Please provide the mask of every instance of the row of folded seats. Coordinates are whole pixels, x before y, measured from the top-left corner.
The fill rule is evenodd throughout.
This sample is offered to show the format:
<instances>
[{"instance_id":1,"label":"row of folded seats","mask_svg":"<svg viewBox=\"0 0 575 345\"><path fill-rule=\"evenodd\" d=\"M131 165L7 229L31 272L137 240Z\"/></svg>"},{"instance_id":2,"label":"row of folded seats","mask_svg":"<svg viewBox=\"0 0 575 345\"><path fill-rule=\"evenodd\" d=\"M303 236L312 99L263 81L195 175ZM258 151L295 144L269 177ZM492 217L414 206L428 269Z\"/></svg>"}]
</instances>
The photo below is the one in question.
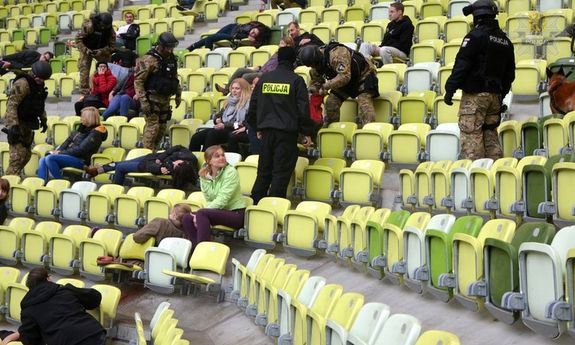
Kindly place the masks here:
<instances>
[{"instance_id":1,"label":"row of folded seats","mask_svg":"<svg viewBox=\"0 0 575 345\"><path fill-rule=\"evenodd\" d=\"M331 215L328 206L309 212L297 210L308 202L302 202L295 211L285 211L282 222L282 210L264 205L252 206L246 211L245 241L255 247L270 249L281 239L285 250L296 255L310 256L322 251L361 271L397 284L404 284L418 293L427 292L446 303L453 298L469 309L476 311L485 307L496 318L510 324L520 317L530 329L547 336L556 337L566 330L575 335L572 300L575 289L573 274L575 262L575 229L572 225L556 232L555 226L545 222L529 222L518 225L510 219L493 219L486 222L480 215L463 216L458 218L451 214L440 214L433 216L426 212L410 213L404 210L375 209L369 206L349 205L339 217Z\"/></svg>"},{"instance_id":2,"label":"row of folded seats","mask_svg":"<svg viewBox=\"0 0 575 345\"><path fill-rule=\"evenodd\" d=\"M20 325L21 321L21 311L20 302L28 291L26 284L26 280L28 273L23 274L22 270L12 267L6 267L0 267L0 309L0 318L14 325ZM121 291L117 287L106 284L95 284L89 287L95 289L101 293L102 297L100 306L96 309L87 311L109 332L115 327L115 321L117 308L121 297ZM80 279L68 278L61 278L54 282L63 285L70 284L81 289L87 287L85 281Z\"/></svg>"},{"instance_id":3,"label":"row of folded seats","mask_svg":"<svg viewBox=\"0 0 575 345\"><path fill-rule=\"evenodd\" d=\"M183 334L183 330L177 327L179 322L179 321L175 316L175 311L169 307L171 307L170 302L162 302L157 307L149 322L147 329L144 326L141 314L138 312L134 312L134 318L137 334L137 339L135 343L138 345L146 345L150 344L157 345L188 345L191 343L187 340L182 338Z\"/></svg>"},{"instance_id":4,"label":"row of folded seats","mask_svg":"<svg viewBox=\"0 0 575 345\"><path fill-rule=\"evenodd\" d=\"M8 0L0 8L0 14L3 14L2 17L13 17L25 15L38 15L46 13L52 13L87 10L92 11L96 10L101 11L108 11L110 8L115 6L115 0L109 0L59 0L51 2L27 2L15 0L16 1Z\"/></svg>"},{"instance_id":5,"label":"row of folded seats","mask_svg":"<svg viewBox=\"0 0 575 345\"><path fill-rule=\"evenodd\" d=\"M181 238L166 238L155 246L155 238L151 238L143 243L134 242L134 234L124 235L121 231L107 228L93 229L84 225L74 224L64 227L60 222L48 221L36 223L31 218L17 217L12 219L8 225L0 226L0 238L4 243L0 251L0 263L7 265L21 265L31 268L40 266L64 276L79 275L93 281L102 281L112 279L122 281L128 278L138 279L144 282L145 286L159 293L172 293L178 288L183 292L198 294L203 285L208 292L215 292L217 301L222 301L226 293L221 287L230 250L228 246L215 242L204 242L196 245L192 255L192 244L189 240ZM103 257L112 257L116 259L109 262L98 262Z\"/></svg>"},{"instance_id":6,"label":"row of folded seats","mask_svg":"<svg viewBox=\"0 0 575 345\"><path fill-rule=\"evenodd\" d=\"M361 293L345 292L340 284L328 284L325 278L320 276L310 276L310 271L303 269L261 249L256 249L248 261L245 265L232 258L234 270L231 291L231 299L250 317L255 317L255 323L265 328L266 335L276 338L279 344L376 344L389 343L409 345L414 344L460 344L459 338L454 334L446 331L430 330L420 335L422 326L416 317L406 314L392 314L388 305L381 303L364 303L364 297Z\"/></svg>"},{"instance_id":7,"label":"row of folded seats","mask_svg":"<svg viewBox=\"0 0 575 345\"><path fill-rule=\"evenodd\" d=\"M574 213L575 201L569 192L569 185L575 171L574 158L571 154L553 156L549 158L541 156L525 156L519 160L515 158L502 158L495 161L489 159L428 162L421 163L415 170L404 169L400 170L400 195L395 198L404 208L441 212L467 213L495 217L538 219L571 224L575 219Z\"/></svg>"}]
</instances>

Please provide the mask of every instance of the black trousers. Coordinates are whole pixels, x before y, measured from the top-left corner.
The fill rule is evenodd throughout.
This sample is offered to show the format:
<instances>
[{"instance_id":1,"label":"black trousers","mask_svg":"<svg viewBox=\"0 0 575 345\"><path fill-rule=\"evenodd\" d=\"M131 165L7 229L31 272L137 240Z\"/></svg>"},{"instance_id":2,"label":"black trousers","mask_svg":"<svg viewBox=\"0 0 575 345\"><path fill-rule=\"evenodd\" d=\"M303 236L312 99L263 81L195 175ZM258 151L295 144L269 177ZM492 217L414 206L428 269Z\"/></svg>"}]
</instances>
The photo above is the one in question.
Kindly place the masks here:
<instances>
[{"instance_id":1,"label":"black trousers","mask_svg":"<svg viewBox=\"0 0 575 345\"><path fill-rule=\"evenodd\" d=\"M233 128L224 127L226 128L220 129L210 128L202 130L194 134L191 138L189 148L190 151L205 151L209 147L213 145L223 144L227 143L232 132Z\"/></svg>"},{"instance_id":2,"label":"black trousers","mask_svg":"<svg viewBox=\"0 0 575 345\"><path fill-rule=\"evenodd\" d=\"M265 129L261 131L262 133L261 150L259 156L257 176L256 180L252 189L252 198L256 204L264 197L269 196L285 198L289 182L295 168L298 156L297 140L298 136L297 132L287 132L282 130L272 129Z\"/></svg>"}]
</instances>

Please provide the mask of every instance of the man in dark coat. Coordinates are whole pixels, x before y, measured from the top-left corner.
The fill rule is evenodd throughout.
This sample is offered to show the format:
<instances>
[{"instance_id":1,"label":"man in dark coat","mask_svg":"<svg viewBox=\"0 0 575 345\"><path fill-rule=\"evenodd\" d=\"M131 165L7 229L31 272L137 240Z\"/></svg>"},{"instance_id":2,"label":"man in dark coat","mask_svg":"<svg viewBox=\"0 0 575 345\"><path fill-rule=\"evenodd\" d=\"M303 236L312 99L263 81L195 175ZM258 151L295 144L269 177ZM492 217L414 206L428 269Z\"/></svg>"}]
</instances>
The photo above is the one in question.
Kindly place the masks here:
<instances>
[{"instance_id":1,"label":"man in dark coat","mask_svg":"<svg viewBox=\"0 0 575 345\"><path fill-rule=\"evenodd\" d=\"M12 69L30 68L35 62L40 61L50 61L55 55L51 52L40 53L34 50L30 50L26 49L16 53L7 55L0 59L0 75L3 75L7 73Z\"/></svg>"},{"instance_id":2,"label":"man in dark coat","mask_svg":"<svg viewBox=\"0 0 575 345\"><path fill-rule=\"evenodd\" d=\"M85 311L89 309L95 309L101 304L102 295L95 289L76 288L70 284L63 286L50 281L48 273L45 268L34 268L29 273L26 284L29 290L21 302L21 317L22 323L16 332L4 339L3 344L9 341L19 340L25 345L49 344L54 345L105 345L106 332L97 320Z\"/></svg>"}]
</instances>

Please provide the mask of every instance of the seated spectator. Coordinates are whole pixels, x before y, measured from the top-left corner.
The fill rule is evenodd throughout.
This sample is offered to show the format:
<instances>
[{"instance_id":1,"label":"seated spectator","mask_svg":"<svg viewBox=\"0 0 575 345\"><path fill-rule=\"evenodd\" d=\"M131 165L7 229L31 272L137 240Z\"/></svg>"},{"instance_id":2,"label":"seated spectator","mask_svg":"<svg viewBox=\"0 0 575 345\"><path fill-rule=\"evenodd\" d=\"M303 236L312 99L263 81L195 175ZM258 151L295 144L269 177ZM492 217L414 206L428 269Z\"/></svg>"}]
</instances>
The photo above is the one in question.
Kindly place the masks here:
<instances>
[{"instance_id":1,"label":"seated spectator","mask_svg":"<svg viewBox=\"0 0 575 345\"><path fill-rule=\"evenodd\" d=\"M8 180L3 178L0 178L0 224L4 224L4 222L6 219L8 215L8 205L5 203L8 201L9 197L10 188L10 184Z\"/></svg>"},{"instance_id":2,"label":"seated spectator","mask_svg":"<svg viewBox=\"0 0 575 345\"><path fill-rule=\"evenodd\" d=\"M237 152L237 141L241 141L245 138L247 142L246 130L244 123L246 114L249 106L249 102L251 95L251 88L247 81L241 78L233 81L230 89L231 91L221 111L214 117L214 127L201 130L191 137L189 149L192 151L197 151L204 150L213 145L227 143L232 146L235 151L230 150L228 151Z\"/></svg>"},{"instance_id":3,"label":"seated spectator","mask_svg":"<svg viewBox=\"0 0 575 345\"><path fill-rule=\"evenodd\" d=\"M304 46L310 44L320 46L324 45L324 43L319 37L314 34L307 32L300 33L300 27L297 21L293 21L288 24L288 34L294 41L294 49L298 55L300 49Z\"/></svg>"},{"instance_id":4,"label":"seated spectator","mask_svg":"<svg viewBox=\"0 0 575 345\"><path fill-rule=\"evenodd\" d=\"M99 308L102 298L100 292L91 288L77 288L70 284L63 286L52 282L48 271L42 267L30 269L26 283L29 290L21 301L21 324L16 332L5 338L0 344L4 345L18 340L25 344L49 344L72 345L78 344L87 345L104 345L106 341L106 332L97 320L85 311Z\"/></svg>"},{"instance_id":5,"label":"seated spectator","mask_svg":"<svg viewBox=\"0 0 575 345\"><path fill-rule=\"evenodd\" d=\"M174 188L183 189L187 183L195 184L197 180L197 159L195 155L183 146L178 145L159 153L153 153L125 161L109 163L102 166L90 166L85 168L86 173L92 177L105 172L114 171L112 182L116 184L124 185L125 175L132 172L147 173L151 173L155 175L172 175Z\"/></svg>"},{"instance_id":6,"label":"seated spectator","mask_svg":"<svg viewBox=\"0 0 575 345\"><path fill-rule=\"evenodd\" d=\"M394 57L398 58L402 60L407 60L410 53L413 38L414 28L410 18L404 15L404 4L397 2L390 4L389 11L389 17L390 21L387 27L382 41L379 46L369 43L362 43L359 50L365 57L381 56L383 64L387 64L392 63Z\"/></svg>"},{"instance_id":7,"label":"seated spectator","mask_svg":"<svg viewBox=\"0 0 575 345\"><path fill-rule=\"evenodd\" d=\"M130 11L126 11L124 15L125 25L119 27L116 33L116 46L120 47L124 47L132 51L136 51L136 40L140 35L140 26L134 22L134 13Z\"/></svg>"},{"instance_id":8,"label":"seated spectator","mask_svg":"<svg viewBox=\"0 0 575 345\"><path fill-rule=\"evenodd\" d=\"M232 41L246 38L250 41L250 45L257 47L259 47L267 43L268 40L271 33L270 28L264 24L256 21L251 21L251 22L244 24L231 23L224 26L217 32L208 36L207 37L196 42L187 48L190 51L203 47L213 49L213 44L218 41L223 40Z\"/></svg>"},{"instance_id":9,"label":"seated spectator","mask_svg":"<svg viewBox=\"0 0 575 345\"><path fill-rule=\"evenodd\" d=\"M134 99L135 92L134 81L134 72L130 71L126 78L116 84L116 85L109 95L109 104L106 110L102 115L103 119L105 120L109 117L115 115L125 116L129 118L136 117L139 106L139 102ZM135 111L130 115L130 109Z\"/></svg>"},{"instance_id":10,"label":"seated spectator","mask_svg":"<svg viewBox=\"0 0 575 345\"><path fill-rule=\"evenodd\" d=\"M153 237L155 240L156 244L160 243L162 239L169 237L185 238L187 234L183 231L182 224L182 218L186 215L191 213L191 209L189 205L183 204L176 204L172 209L169 215L168 219L164 218L155 218L150 222L135 232L133 238L136 243L144 243Z\"/></svg>"},{"instance_id":11,"label":"seated spectator","mask_svg":"<svg viewBox=\"0 0 575 345\"><path fill-rule=\"evenodd\" d=\"M184 215L182 219L182 224L183 228L194 247L199 243L209 240L212 226L221 225L229 227L234 229L238 229L244 226L244 217L246 205L241 192L239 176L235 168L227 163L223 148L218 145L207 147L204 155L206 163L199 173L201 190L207 203L206 207L198 210L197 212Z\"/></svg>"},{"instance_id":12,"label":"seated spectator","mask_svg":"<svg viewBox=\"0 0 575 345\"><path fill-rule=\"evenodd\" d=\"M84 97L75 103L75 107L76 115L80 116L82 109L86 107L104 108L109 105L109 95L115 86L118 79L116 79L108 67L107 62L99 62L97 65L97 69L92 78L92 87L90 91L90 95Z\"/></svg>"},{"instance_id":13,"label":"seated spectator","mask_svg":"<svg viewBox=\"0 0 575 345\"><path fill-rule=\"evenodd\" d=\"M259 77L264 73L274 70L278 64L278 60L277 53L276 51L264 65L253 68L237 68L230 78L228 84L223 87L216 83L215 86L216 90L226 95L229 93L229 86L234 80L238 78L242 78L246 80L249 84L253 84L253 80L257 77ZM289 36L283 36L279 43L279 47L283 47L287 46L294 47L294 40Z\"/></svg>"},{"instance_id":14,"label":"seated spectator","mask_svg":"<svg viewBox=\"0 0 575 345\"><path fill-rule=\"evenodd\" d=\"M81 110L81 123L76 131L72 132L70 136L55 150L51 151L44 157L40 159L37 176L48 182L49 175L57 179L62 178L61 169L67 167L72 167L82 169L90 163L92 154L97 153L102 143L107 137L106 127L100 124L100 116L97 108L93 107L87 107Z\"/></svg>"},{"instance_id":15,"label":"seated spectator","mask_svg":"<svg viewBox=\"0 0 575 345\"><path fill-rule=\"evenodd\" d=\"M0 75L3 75L9 72L10 69L15 69L30 68L35 62L40 61L50 61L54 57L53 53L49 51L44 53L40 53L34 50L25 49L16 53L7 55L1 58L0 59Z\"/></svg>"}]
</instances>

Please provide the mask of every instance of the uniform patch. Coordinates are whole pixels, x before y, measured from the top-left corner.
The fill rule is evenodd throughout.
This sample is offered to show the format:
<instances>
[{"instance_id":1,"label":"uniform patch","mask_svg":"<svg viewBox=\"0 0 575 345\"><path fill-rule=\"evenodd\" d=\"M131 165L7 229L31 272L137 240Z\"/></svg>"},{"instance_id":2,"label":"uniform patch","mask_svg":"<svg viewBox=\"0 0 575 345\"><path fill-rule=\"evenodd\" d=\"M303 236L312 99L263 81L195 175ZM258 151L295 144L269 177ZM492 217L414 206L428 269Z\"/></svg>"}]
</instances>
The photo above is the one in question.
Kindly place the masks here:
<instances>
[{"instance_id":1,"label":"uniform patch","mask_svg":"<svg viewBox=\"0 0 575 345\"><path fill-rule=\"evenodd\" d=\"M345 65L342 63L340 63L337 67L337 72L341 72L345 71Z\"/></svg>"},{"instance_id":2,"label":"uniform patch","mask_svg":"<svg viewBox=\"0 0 575 345\"><path fill-rule=\"evenodd\" d=\"M468 43L470 40L470 38L464 38L464 40L462 42L461 47L466 47Z\"/></svg>"},{"instance_id":3,"label":"uniform patch","mask_svg":"<svg viewBox=\"0 0 575 345\"><path fill-rule=\"evenodd\" d=\"M286 95L290 93L290 84L284 83L263 83L262 86L262 93L266 94L282 94Z\"/></svg>"}]
</instances>

